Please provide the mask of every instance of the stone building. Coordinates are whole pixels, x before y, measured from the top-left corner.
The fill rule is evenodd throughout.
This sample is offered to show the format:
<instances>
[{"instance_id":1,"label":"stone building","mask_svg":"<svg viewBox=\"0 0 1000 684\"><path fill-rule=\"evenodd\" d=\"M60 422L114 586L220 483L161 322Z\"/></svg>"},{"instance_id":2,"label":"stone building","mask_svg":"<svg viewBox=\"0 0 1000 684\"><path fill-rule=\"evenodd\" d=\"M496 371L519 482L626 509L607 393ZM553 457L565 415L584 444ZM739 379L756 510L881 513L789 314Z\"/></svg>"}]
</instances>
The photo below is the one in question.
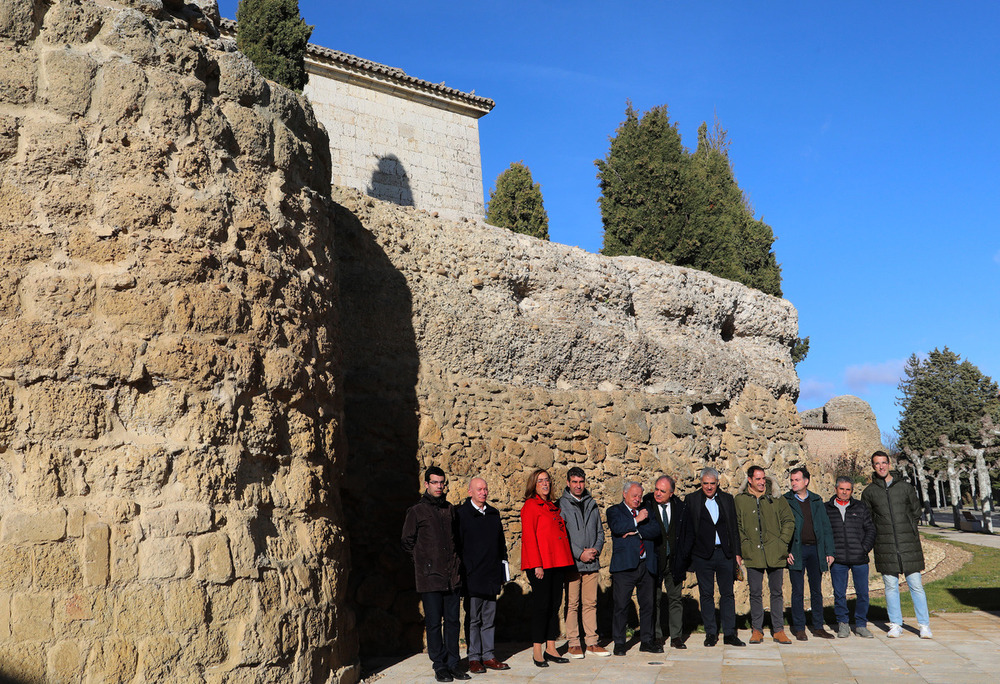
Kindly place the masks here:
<instances>
[{"instance_id":1,"label":"stone building","mask_svg":"<svg viewBox=\"0 0 1000 684\"><path fill-rule=\"evenodd\" d=\"M843 395L832 398L822 407L807 410L799 413L805 438L805 444L812 458L820 463L831 463L843 456L858 456L865 462L874 451L882 449L881 434L874 414L869 404L863 400L853 395Z\"/></svg>"},{"instance_id":2,"label":"stone building","mask_svg":"<svg viewBox=\"0 0 1000 684\"><path fill-rule=\"evenodd\" d=\"M477 120L493 109L493 100L409 76L405 71L317 45L309 44L305 64L309 79L303 92L329 136L333 184L358 189L375 198L433 212L449 218L481 218L484 214L483 185ZM236 22L223 19L222 31L235 36Z\"/></svg>"}]
</instances>

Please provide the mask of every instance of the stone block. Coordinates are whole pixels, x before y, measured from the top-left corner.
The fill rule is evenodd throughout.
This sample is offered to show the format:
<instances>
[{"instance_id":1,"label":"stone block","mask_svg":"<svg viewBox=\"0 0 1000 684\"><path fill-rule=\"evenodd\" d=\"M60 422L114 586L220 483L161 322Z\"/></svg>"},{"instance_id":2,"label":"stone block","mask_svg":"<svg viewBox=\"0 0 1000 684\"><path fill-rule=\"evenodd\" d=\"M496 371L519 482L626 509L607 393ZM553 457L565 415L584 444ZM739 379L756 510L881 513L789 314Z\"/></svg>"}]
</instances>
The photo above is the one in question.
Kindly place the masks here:
<instances>
[{"instance_id":1,"label":"stone block","mask_svg":"<svg viewBox=\"0 0 1000 684\"><path fill-rule=\"evenodd\" d=\"M146 682L162 682L171 680L177 666L177 662L181 653L181 648L176 638L164 635L149 637L140 644L138 668L139 675Z\"/></svg>"},{"instance_id":2,"label":"stone block","mask_svg":"<svg viewBox=\"0 0 1000 684\"><path fill-rule=\"evenodd\" d=\"M19 511L13 511L4 516L0 525L0 541L11 543L38 543L62 540L66 535L67 514L65 509L61 507L32 513Z\"/></svg>"},{"instance_id":3,"label":"stone block","mask_svg":"<svg viewBox=\"0 0 1000 684\"><path fill-rule=\"evenodd\" d=\"M61 49L44 53L42 60L42 68L44 76L40 100L57 113L66 116L85 114L90 104L93 81L97 66L95 61L89 55L76 53L68 49Z\"/></svg>"},{"instance_id":4,"label":"stone block","mask_svg":"<svg viewBox=\"0 0 1000 684\"><path fill-rule=\"evenodd\" d=\"M11 595L7 592L0 592L0 642L7 640L11 634Z\"/></svg>"},{"instance_id":5,"label":"stone block","mask_svg":"<svg viewBox=\"0 0 1000 684\"><path fill-rule=\"evenodd\" d=\"M212 510L208 505L196 503L175 503L164 505L158 508L145 510L140 517L140 523L146 535L153 537L163 537L206 533L212 529Z\"/></svg>"},{"instance_id":6,"label":"stone block","mask_svg":"<svg viewBox=\"0 0 1000 684\"><path fill-rule=\"evenodd\" d=\"M16 641L44 641L52 637L53 613L53 598L51 594L33 593L17 593L13 594L11 605L11 624L12 638Z\"/></svg>"},{"instance_id":7,"label":"stone block","mask_svg":"<svg viewBox=\"0 0 1000 684\"><path fill-rule=\"evenodd\" d=\"M132 681L135 677L137 666L138 652L134 643L130 638L113 637L97 641L91 650L87 662L87 668L88 676L85 684L125 684Z\"/></svg>"},{"instance_id":8,"label":"stone block","mask_svg":"<svg viewBox=\"0 0 1000 684\"><path fill-rule=\"evenodd\" d=\"M75 384L46 382L32 386L25 396L25 403L29 417L29 435L38 438L77 439L94 439L107 428L108 419L104 394L97 390Z\"/></svg>"},{"instance_id":9,"label":"stone block","mask_svg":"<svg viewBox=\"0 0 1000 684\"><path fill-rule=\"evenodd\" d=\"M113 612L115 618L114 633L131 637L162 633L165 622L165 606L163 590L154 584L134 585L115 592Z\"/></svg>"},{"instance_id":10,"label":"stone block","mask_svg":"<svg viewBox=\"0 0 1000 684\"><path fill-rule=\"evenodd\" d=\"M46 672L46 654L45 645L40 642L9 643L0 644L0 681L15 682L19 684L41 684L45 682Z\"/></svg>"},{"instance_id":11,"label":"stone block","mask_svg":"<svg viewBox=\"0 0 1000 684\"><path fill-rule=\"evenodd\" d=\"M164 612L169 630L174 633L193 632L205 624L208 604L205 590L197 583L189 582L174 582L167 585L164 590Z\"/></svg>"},{"instance_id":12,"label":"stone block","mask_svg":"<svg viewBox=\"0 0 1000 684\"><path fill-rule=\"evenodd\" d=\"M74 684L80 681L84 663L83 654L79 646L75 641L63 640L50 647L48 651L47 684Z\"/></svg>"},{"instance_id":13,"label":"stone block","mask_svg":"<svg viewBox=\"0 0 1000 684\"><path fill-rule=\"evenodd\" d=\"M62 543L38 545L34 547L35 560L34 565L34 589L56 591L69 589L79 585L81 578L79 551L75 542L67 541Z\"/></svg>"},{"instance_id":14,"label":"stone block","mask_svg":"<svg viewBox=\"0 0 1000 684\"><path fill-rule=\"evenodd\" d=\"M139 579L167 579L188 577L192 571L192 556L191 547L186 539L177 537L149 539L139 543Z\"/></svg>"},{"instance_id":15,"label":"stone block","mask_svg":"<svg viewBox=\"0 0 1000 684\"><path fill-rule=\"evenodd\" d=\"M35 99L37 85L37 60L33 52L5 47L0 52L0 97L0 101L11 104L29 104Z\"/></svg>"},{"instance_id":16,"label":"stone block","mask_svg":"<svg viewBox=\"0 0 1000 684\"><path fill-rule=\"evenodd\" d=\"M227 535L222 532L199 535L192 540L195 560L195 577L201 580L218 583L228 582L233 576L233 565L229 547L229 540Z\"/></svg>"},{"instance_id":17,"label":"stone block","mask_svg":"<svg viewBox=\"0 0 1000 684\"><path fill-rule=\"evenodd\" d=\"M19 546L11 544L0 545L0 566L3 570L0 574L0 591L7 591L27 588L30 584L32 579L33 554L31 546Z\"/></svg>"},{"instance_id":18,"label":"stone block","mask_svg":"<svg viewBox=\"0 0 1000 684\"><path fill-rule=\"evenodd\" d=\"M86 525L83 543L83 578L86 586L106 586L110 576L110 527L104 523L95 522Z\"/></svg>"},{"instance_id":19,"label":"stone block","mask_svg":"<svg viewBox=\"0 0 1000 684\"><path fill-rule=\"evenodd\" d=\"M34 0L4 0L0 5L0 35L6 41L10 41L21 44L27 43L35 37L40 17Z\"/></svg>"}]
</instances>

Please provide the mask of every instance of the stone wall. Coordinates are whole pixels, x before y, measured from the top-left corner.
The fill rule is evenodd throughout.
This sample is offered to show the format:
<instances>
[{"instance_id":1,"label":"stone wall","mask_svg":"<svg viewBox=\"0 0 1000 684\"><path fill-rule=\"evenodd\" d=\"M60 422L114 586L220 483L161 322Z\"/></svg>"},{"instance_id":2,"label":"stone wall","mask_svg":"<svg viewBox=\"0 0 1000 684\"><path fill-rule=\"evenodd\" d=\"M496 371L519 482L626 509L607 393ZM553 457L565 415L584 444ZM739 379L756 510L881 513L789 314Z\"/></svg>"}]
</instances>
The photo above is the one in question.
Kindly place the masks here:
<instances>
[{"instance_id":1,"label":"stone wall","mask_svg":"<svg viewBox=\"0 0 1000 684\"><path fill-rule=\"evenodd\" d=\"M760 463L784 485L788 470L803 460L802 431L793 402L798 385L789 351L797 332L796 312L788 302L704 273L634 258L608 258L472 222L446 222L419 211L386 204L346 189L333 188L340 265L346 425L349 454L344 490L354 567L350 592L357 605L362 655L421 647L422 630L411 562L397 544L405 509L418 498L422 468L440 464L450 476L449 500L462 502L469 477L482 474L503 517L513 566L519 569L520 509L525 478L534 467L549 467L560 488L570 465L582 466L602 507L619 502L624 478L650 483L660 472L676 475L680 494L695 489L698 471L708 463L722 471L722 486L734 494L745 481L745 467ZM505 588L499 617L504 637L523 640L525 578Z\"/></svg>"},{"instance_id":2,"label":"stone wall","mask_svg":"<svg viewBox=\"0 0 1000 684\"><path fill-rule=\"evenodd\" d=\"M358 189L374 197L398 204L439 212L442 216L480 218L484 213L483 188L479 141L478 119L489 110L457 105L452 99L440 97L398 84L389 78L378 78L366 69L349 69L311 53L307 62L309 80L304 92L329 135L334 184Z\"/></svg>"},{"instance_id":3,"label":"stone wall","mask_svg":"<svg viewBox=\"0 0 1000 684\"><path fill-rule=\"evenodd\" d=\"M207 40L156 1L0 0L0 310L0 680L16 682L319 682L357 679L356 639L344 596L349 560L337 487L341 465L336 288L328 207L328 144L305 101L264 81L230 43Z\"/></svg>"},{"instance_id":4,"label":"stone wall","mask_svg":"<svg viewBox=\"0 0 1000 684\"><path fill-rule=\"evenodd\" d=\"M837 425L814 425L803 423L803 427L806 447L813 460L820 462L831 464L838 458L848 452L848 432L846 427Z\"/></svg>"},{"instance_id":5,"label":"stone wall","mask_svg":"<svg viewBox=\"0 0 1000 684\"><path fill-rule=\"evenodd\" d=\"M822 407L804 411L799 414L800 419L806 430L806 443L812 457L821 463L832 464L836 458L847 455L859 458L861 463L867 463L869 457L874 451L883 449L881 434L874 414L869 404L863 400L853 395L841 395L831 399Z\"/></svg>"}]
</instances>

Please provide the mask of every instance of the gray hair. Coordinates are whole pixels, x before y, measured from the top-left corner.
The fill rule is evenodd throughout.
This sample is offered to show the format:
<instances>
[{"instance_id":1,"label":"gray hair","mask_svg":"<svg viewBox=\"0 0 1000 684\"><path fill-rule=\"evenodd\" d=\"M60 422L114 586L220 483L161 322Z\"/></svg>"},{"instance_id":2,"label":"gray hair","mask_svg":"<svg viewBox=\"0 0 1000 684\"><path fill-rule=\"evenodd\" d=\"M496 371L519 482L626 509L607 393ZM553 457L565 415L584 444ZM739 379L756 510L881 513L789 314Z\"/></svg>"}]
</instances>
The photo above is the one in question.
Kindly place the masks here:
<instances>
[{"instance_id":1,"label":"gray hair","mask_svg":"<svg viewBox=\"0 0 1000 684\"><path fill-rule=\"evenodd\" d=\"M850 477L844 476L838 476L836 480L836 485L840 486L839 485L844 483L851 484L853 489L854 482Z\"/></svg>"},{"instance_id":2,"label":"gray hair","mask_svg":"<svg viewBox=\"0 0 1000 684\"><path fill-rule=\"evenodd\" d=\"M622 493L627 494L630 489L634 486L638 486L642 490L642 486L639 482L633 481L626 481L623 486Z\"/></svg>"},{"instance_id":3,"label":"gray hair","mask_svg":"<svg viewBox=\"0 0 1000 684\"><path fill-rule=\"evenodd\" d=\"M719 473L716 469L709 467L705 467L701 472L699 479L703 478L707 475L713 476L718 482L719 478Z\"/></svg>"}]
</instances>

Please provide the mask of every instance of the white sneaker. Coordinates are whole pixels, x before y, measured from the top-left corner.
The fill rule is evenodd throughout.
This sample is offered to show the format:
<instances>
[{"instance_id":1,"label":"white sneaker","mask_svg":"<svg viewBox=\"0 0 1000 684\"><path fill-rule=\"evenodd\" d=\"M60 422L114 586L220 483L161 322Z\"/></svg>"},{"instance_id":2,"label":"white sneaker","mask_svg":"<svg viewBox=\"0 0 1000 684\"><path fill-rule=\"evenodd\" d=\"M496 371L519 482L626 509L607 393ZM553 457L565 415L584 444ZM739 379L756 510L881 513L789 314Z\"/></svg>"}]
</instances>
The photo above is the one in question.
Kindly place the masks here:
<instances>
[{"instance_id":1,"label":"white sneaker","mask_svg":"<svg viewBox=\"0 0 1000 684\"><path fill-rule=\"evenodd\" d=\"M902 628L899 624L889 623L889 630L887 634L887 638L898 638L902 636Z\"/></svg>"},{"instance_id":2,"label":"white sneaker","mask_svg":"<svg viewBox=\"0 0 1000 684\"><path fill-rule=\"evenodd\" d=\"M932 639L933 635L929 625L919 625L919 634L920 638L927 639Z\"/></svg>"}]
</instances>

